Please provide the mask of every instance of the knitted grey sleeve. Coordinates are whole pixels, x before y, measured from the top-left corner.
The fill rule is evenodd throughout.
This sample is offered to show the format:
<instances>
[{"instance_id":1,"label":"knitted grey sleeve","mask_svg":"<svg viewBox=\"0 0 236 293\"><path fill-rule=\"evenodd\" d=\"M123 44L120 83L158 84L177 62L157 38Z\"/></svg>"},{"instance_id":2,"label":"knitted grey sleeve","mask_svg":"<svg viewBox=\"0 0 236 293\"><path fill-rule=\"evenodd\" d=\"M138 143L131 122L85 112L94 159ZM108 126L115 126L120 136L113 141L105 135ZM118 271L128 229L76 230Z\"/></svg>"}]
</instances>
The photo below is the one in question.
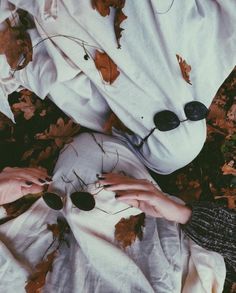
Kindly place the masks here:
<instances>
[{"instance_id":1,"label":"knitted grey sleeve","mask_svg":"<svg viewBox=\"0 0 236 293\"><path fill-rule=\"evenodd\" d=\"M184 225L181 225L181 227L185 233L187 235L195 242L199 245L207 249L220 253L224 257L227 269L227 274L226 281L231 282L236 282L236 211L225 207L223 207L216 203L208 202L195 202L190 205L192 209L192 215L190 221Z\"/></svg>"}]
</instances>

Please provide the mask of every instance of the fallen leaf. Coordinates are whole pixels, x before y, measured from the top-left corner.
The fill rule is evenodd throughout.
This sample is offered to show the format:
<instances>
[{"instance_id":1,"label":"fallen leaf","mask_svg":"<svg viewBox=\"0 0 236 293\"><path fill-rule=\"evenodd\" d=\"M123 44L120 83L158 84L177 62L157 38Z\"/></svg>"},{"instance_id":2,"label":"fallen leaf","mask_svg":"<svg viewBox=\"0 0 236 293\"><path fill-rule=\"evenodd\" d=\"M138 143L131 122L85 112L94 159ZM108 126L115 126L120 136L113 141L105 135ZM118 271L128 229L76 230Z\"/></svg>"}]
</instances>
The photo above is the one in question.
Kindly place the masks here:
<instances>
[{"instance_id":1,"label":"fallen leaf","mask_svg":"<svg viewBox=\"0 0 236 293\"><path fill-rule=\"evenodd\" d=\"M118 46L118 48L121 48L120 39L122 35L122 32L124 29L120 27L121 23L126 19L127 19L127 16L123 13L122 9L116 9L116 11L114 21L114 28L117 42Z\"/></svg>"},{"instance_id":2,"label":"fallen leaf","mask_svg":"<svg viewBox=\"0 0 236 293\"><path fill-rule=\"evenodd\" d=\"M36 268L36 272L30 277L25 287L26 293L41 293L46 281L46 277L49 271L52 271L53 263L53 262L56 257L58 253L57 249L48 254L47 257L47 258L38 264L37 264Z\"/></svg>"},{"instance_id":3,"label":"fallen leaf","mask_svg":"<svg viewBox=\"0 0 236 293\"><path fill-rule=\"evenodd\" d=\"M100 14L101 15L104 17L110 14L110 10L111 2L110 0L92 0L92 5L93 9L96 9Z\"/></svg>"},{"instance_id":4,"label":"fallen leaf","mask_svg":"<svg viewBox=\"0 0 236 293\"><path fill-rule=\"evenodd\" d=\"M118 130L120 130L126 133L132 134L133 132L125 126L117 116L112 112L111 113L108 118L103 128L104 132L110 135L112 134L112 129L113 127Z\"/></svg>"},{"instance_id":5,"label":"fallen leaf","mask_svg":"<svg viewBox=\"0 0 236 293\"><path fill-rule=\"evenodd\" d=\"M28 33L21 28L19 27L7 27L5 30L0 32L0 54L5 54L7 61L10 66L12 70L20 70L24 68L32 59L33 50L32 46L31 39Z\"/></svg>"},{"instance_id":6,"label":"fallen leaf","mask_svg":"<svg viewBox=\"0 0 236 293\"><path fill-rule=\"evenodd\" d=\"M121 48L120 42L121 34L124 29L120 27L121 23L126 19L127 19L127 16L123 13L123 9L125 5L125 0L92 0L92 7L97 10L100 14L100 15L104 17L109 15L110 13L110 9L111 7L115 9L114 26L115 34L117 42L118 48Z\"/></svg>"},{"instance_id":7,"label":"fallen leaf","mask_svg":"<svg viewBox=\"0 0 236 293\"><path fill-rule=\"evenodd\" d=\"M55 146L49 146L47 147L39 153L39 154L36 159L34 159L32 158L30 162L30 166L32 167L36 167L41 163L39 162L45 161L52 157L57 149L57 147ZM23 158L22 159L23 161Z\"/></svg>"},{"instance_id":8,"label":"fallen leaf","mask_svg":"<svg viewBox=\"0 0 236 293\"><path fill-rule=\"evenodd\" d=\"M47 130L42 133L36 134L35 138L38 140L54 140L56 145L56 146L61 147L65 144L70 142L74 139L72 137L79 132L80 128L79 124L75 124L70 118L67 122L61 118L59 118L56 123L57 124L51 124L48 130Z\"/></svg>"},{"instance_id":9,"label":"fallen leaf","mask_svg":"<svg viewBox=\"0 0 236 293\"><path fill-rule=\"evenodd\" d=\"M234 161L230 161L232 162L226 163L224 164L221 170L222 170L224 176L225 175L232 175L236 176L236 169L232 166L234 165Z\"/></svg>"},{"instance_id":10,"label":"fallen leaf","mask_svg":"<svg viewBox=\"0 0 236 293\"><path fill-rule=\"evenodd\" d=\"M111 84L114 82L119 75L120 73L117 68L117 66L113 61L105 52L103 53L96 50L95 57L95 63L96 67L101 73L103 80Z\"/></svg>"},{"instance_id":11,"label":"fallen leaf","mask_svg":"<svg viewBox=\"0 0 236 293\"><path fill-rule=\"evenodd\" d=\"M233 104L229 110L228 110L227 114L227 118L231 121L236 122L236 104Z\"/></svg>"},{"instance_id":12,"label":"fallen leaf","mask_svg":"<svg viewBox=\"0 0 236 293\"><path fill-rule=\"evenodd\" d=\"M182 57L177 54L176 55L181 71L182 75L185 81L191 85L192 85L191 81L190 80L190 76L191 66L187 64L187 62L186 61L182 59Z\"/></svg>"},{"instance_id":13,"label":"fallen leaf","mask_svg":"<svg viewBox=\"0 0 236 293\"><path fill-rule=\"evenodd\" d=\"M47 227L48 230L52 232L53 236L53 238L58 238L60 234L60 228L58 224L48 224Z\"/></svg>"},{"instance_id":14,"label":"fallen leaf","mask_svg":"<svg viewBox=\"0 0 236 293\"><path fill-rule=\"evenodd\" d=\"M30 96L26 95L24 96L22 96L21 101L18 103L13 104L12 107L13 111L16 112L20 111L24 113L24 117L26 120L30 120L34 115L36 108L35 104L33 104Z\"/></svg>"},{"instance_id":15,"label":"fallen leaf","mask_svg":"<svg viewBox=\"0 0 236 293\"><path fill-rule=\"evenodd\" d=\"M123 218L115 225L115 238L122 247L125 248L132 245L138 236L138 240L142 240L143 234L143 228L145 225L145 215L146 214L142 213L140 214L135 216L131 216L127 219Z\"/></svg>"}]
</instances>

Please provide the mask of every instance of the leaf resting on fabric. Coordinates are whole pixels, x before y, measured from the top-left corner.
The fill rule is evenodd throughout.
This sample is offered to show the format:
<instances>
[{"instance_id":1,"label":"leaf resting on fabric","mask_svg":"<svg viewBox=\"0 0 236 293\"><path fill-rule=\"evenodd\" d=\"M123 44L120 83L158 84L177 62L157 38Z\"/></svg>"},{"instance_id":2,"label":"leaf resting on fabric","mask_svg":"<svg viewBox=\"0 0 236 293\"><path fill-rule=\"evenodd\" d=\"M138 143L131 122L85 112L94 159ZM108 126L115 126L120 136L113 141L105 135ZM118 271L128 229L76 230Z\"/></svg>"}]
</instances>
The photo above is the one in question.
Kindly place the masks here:
<instances>
[{"instance_id":1,"label":"leaf resting on fabric","mask_svg":"<svg viewBox=\"0 0 236 293\"><path fill-rule=\"evenodd\" d=\"M192 85L191 81L190 80L190 76L191 66L187 64L187 63L182 57L177 54L176 55L181 71L182 75L185 81L191 85Z\"/></svg>"},{"instance_id":2,"label":"leaf resting on fabric","mask_svg":"<svg viewBox=\"0 0 236 293\"><path fill-rule=\"evenodd\" d=\"M116 79L119 75L120 73L117 68L117 66L109 56L104 52L103 53L96 50L95 57L95 63L96 67L100 72L104 81L110 84L112 84Z\"/></svg>"},{"instance_id":3,"label":"leaf resting on fabric","mask_svg":"<svg viewBox=\"0 0 236 293\"><path fill-rule=\"evenodd\" d=\"M142 213L135 216L131 216L127 219L123 218L115 225L115 238L122 247L125 248L132 245L135 241L138 236L138 240L142 240L143 234L143 229L145 225L145 215L146 214Z\"/></svg>"}]
</instances>

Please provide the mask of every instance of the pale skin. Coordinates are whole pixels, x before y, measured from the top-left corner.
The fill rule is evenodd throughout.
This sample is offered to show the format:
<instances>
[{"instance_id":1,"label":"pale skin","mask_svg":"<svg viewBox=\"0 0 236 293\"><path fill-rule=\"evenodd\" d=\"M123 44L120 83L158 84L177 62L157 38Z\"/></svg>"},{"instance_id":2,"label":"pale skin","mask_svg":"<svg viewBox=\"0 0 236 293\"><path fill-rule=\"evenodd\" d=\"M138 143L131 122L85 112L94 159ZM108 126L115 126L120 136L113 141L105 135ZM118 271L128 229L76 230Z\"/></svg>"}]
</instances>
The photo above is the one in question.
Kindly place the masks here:
<instances>
[{"instance_id":1,"label":"pale skin","mask_svg":"<svg viewBox=\"0 0 236 293\"><path fill-rule=\"evenodd\" d=\"M14 201L28 194L34 194L39 193L43 191L45 186L51 182L51 178L48 175L46 169L42 168L21 168L13 167L15 168L7 167L0 173L0 205L6 204Z\"/></svg>"},{"instance_id":2,"label":"pale skin","mask_svg":"<svg viewBox=\"0 0 236 293\"><path fill-rule=\"evenodd\" d=\"M190 208L184 205L177 203L169 198L154 185L151 181L144 179L136 179L126 176L119 174L111 173L106 174L102 174L99 178L99 183L104 186L105 189L112 191L116 193L116 199L123 202L138 208L144 212L148 215L155 217L162 217L168 220L176 222L182 224L186 224L191 217L192 212Z\"/></svg>"}]
</instances>

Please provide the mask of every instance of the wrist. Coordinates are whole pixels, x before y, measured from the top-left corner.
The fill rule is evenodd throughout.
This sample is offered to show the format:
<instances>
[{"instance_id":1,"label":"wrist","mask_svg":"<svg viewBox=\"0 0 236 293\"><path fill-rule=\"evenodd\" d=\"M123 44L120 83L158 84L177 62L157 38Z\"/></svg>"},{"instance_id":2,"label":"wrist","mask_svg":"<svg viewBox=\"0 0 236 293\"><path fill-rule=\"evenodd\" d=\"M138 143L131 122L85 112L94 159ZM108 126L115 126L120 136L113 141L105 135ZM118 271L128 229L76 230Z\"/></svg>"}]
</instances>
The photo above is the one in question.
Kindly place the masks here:
<instances>
[{"instance_id":1,"label":"wrist","mask_svg":"<svg viewBox=\"0 0 236 293\"><path fill-rule=\"evenodd\" d=\"M178 218L177 222L184 225L185 224L189 221L192 215L192 211L191 208L185 205L181 205L179 208Z\"/></svg>"}]
</instances>

